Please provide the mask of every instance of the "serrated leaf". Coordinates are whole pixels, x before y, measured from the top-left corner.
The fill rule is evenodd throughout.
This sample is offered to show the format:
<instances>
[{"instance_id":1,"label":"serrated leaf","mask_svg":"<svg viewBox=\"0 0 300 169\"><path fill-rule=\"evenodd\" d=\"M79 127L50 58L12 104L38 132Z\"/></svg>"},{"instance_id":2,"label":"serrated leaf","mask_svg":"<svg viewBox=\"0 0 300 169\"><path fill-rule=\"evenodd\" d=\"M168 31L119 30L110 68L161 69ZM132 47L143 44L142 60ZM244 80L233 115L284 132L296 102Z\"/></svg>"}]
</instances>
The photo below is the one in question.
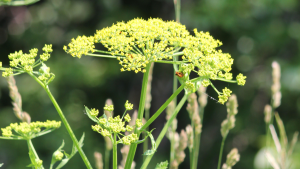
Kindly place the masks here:
<instances>
[{"instance_id":1,"label":"serrated leaf","mask_svg":"<svg viewBox=\"0 0 300 169\"><path fill-rule=\"evenodd\" d=\"M168 167L168 162L166 159L166 161L159 163L156 165L155 169L167 169Z\"/></svg>"}]
</instances>

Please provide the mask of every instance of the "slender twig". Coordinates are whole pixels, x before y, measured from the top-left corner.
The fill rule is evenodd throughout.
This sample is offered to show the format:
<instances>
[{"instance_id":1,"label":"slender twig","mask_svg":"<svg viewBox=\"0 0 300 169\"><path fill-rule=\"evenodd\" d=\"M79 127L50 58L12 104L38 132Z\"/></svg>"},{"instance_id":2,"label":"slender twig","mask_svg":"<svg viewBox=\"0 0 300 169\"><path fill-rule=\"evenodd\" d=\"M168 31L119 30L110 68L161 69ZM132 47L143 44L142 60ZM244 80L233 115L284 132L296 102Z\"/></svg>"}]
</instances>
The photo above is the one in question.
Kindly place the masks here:
<instances>
[{"instance_id":1,"label":"slender twig","mask_svg":"<svg viewBox=\"0 0 300 169\"><path fill-rule=\"evenodd\" d=\"M118 134L114 134L113 149L113 169L117 169L117 142L116 135Z\"/></svg>"},{"instance_id":2,"label":"slender twig","mask_svg":"<svg viewBox=\"0 0 300 169\"><path fill-rule=\"evenodd\" d=\"M75 135L63 113L56 101L51 92L48 86L46 86L35 76L31 73L27 73L36 80L44 89L48 95L53 104L57 111L61 119L69 134L73 142L73 143L77 149L81 157L85 164L88 169L92 169L92 167L86 156L81 147Z\"/></svg>"},{"instance_id":3,"label":"slender twig","mask_svg":"<svg viewBox=\"0 0 300 169\"><path fill-rule=\"evenodd\" d=\"M218 165L217 169L220 169L221 166L222 156L224 145L226 138L226 136L224 136L221 144L220 152L219 156Z\"/></svg>"}]
</instances>

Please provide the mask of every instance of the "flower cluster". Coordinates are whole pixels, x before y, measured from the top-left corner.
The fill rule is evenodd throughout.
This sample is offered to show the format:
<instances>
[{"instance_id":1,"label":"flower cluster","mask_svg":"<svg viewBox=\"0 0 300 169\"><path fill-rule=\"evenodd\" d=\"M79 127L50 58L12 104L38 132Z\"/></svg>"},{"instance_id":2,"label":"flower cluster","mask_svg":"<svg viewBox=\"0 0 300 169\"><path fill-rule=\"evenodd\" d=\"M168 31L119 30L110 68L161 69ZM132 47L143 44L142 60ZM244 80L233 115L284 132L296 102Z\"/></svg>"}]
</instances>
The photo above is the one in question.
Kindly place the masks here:
<instances>
[{"instance_id":1,"label":"flower cluster","mask_svg":"<svg viewBox=\"0 0 300 169\"><path fill-rule=\"evenodd\" d=\"M28 123L24 122L19 123L13 123L8 126L5 128L1 128L2 132L2 135L5 137L11 137L20 136L25 139L32 138L36 136L43 131L47 130L51 130L59 128L61 126L61 122L59 121L51 121L47 120L46 122L38 122L40 121ZM16 134L12 134L14 130ZM46 128L44 130L40 129L42 128Z\"/></svg>"},{"instance_id":2,"label":"flower cluster","mask_svg":"<svg viewBox=\"0 0 300 169\"><path fill-rule=\"evenodd\" d=\"M184 25L173 21L166 22L160 19L152 18L145 20L137 18L127 22L119 22L109 27L96 31L95 35L90 37L82 36L71 40L71 42L68 46L64 46L64 50L72 55L80 58L84 54L97 52L114 56L119 60L119 64L122 66L121 71L146 72L145 67L152 62L168 62L173 63L173 57L181 56L180 63L188 63L192 65L193 69L199 76L204 78L201 85L207 86L212 83L207 79L228 81L233 79L232 73L230 73L233 60L229 54L216 49L218 47L223 44L219 40L215 40L208 32L197 31L197 29L194 29L194 35L191 35ZM238 85L244 85L246 77L241 74L237 77ZM101 43L108 51L95 50L94 43ZM224 94L220 103L227 101Z\"/></svg>"},{"instance_id":3,"label":"flower cluster","mask_svg":"<svg viewBox=\"0 0 300 169\"><path fill-rule=\"evenodd\" d=\"M5 68L5 70L2 74L3 77L14 75L14 72L19 73L29 72L29 73L33 72L33 68L41 64L43 64L43 65L40 70L40 74L39 79L43 81L47 80L51 77L49 71L51 70L42 63L46 61L50 58L50 54L53 50L52 49L52 45L47 45L47 44L41 49L45 52L44 53L40 55L40 59L36 61L35 59L37 55L38 51L38 49L36 48L29 50L29 53L25 53L21 50L18 52L12 53L7 57L11 60L10 62L10 66L9 68Z\"/></svg>"},{"instance_id":4,"label":"flower cluster","mask_svg":"<svg viewBox=\"0 0 300 169\"><path fill-rule=\"evenodd\" d=\"M103 136L107 136L111 138L112 138L113 134L122 135L121 132L126 132L126 131L130 132L136 127L140 128L143 124L140 119L136 119L136 123L134 126L126 125L125 127L125 122L129 123L131 121L131 117L127 113L124 118L125 119L119 117L121 116L111 117L103 116L99 118L95 117L98 115L99 111L96 109L92 109L88 112L92 117L97 119L97 124L92 126L93 131L95 131L99 133ZM128 145L138 140L137 134L132 133L126 136L124 136L116 143L122 143ZM126 100L125 107L126 111L132 109L133 105L133 104L127 102ZM114 110L113 105L107 106L109 105L105 105L104 110L109 111L111 111L110 112Z\"/></svg>"},{"instance_id":5,"label":"flower cluster","mask_svg":"<svg viewBox=\"0 0 300 169\"><path fill-rule=\"evenodd\" d=\"M94 42L94 37L78 36L75 40L74 38L70 41L72 42L68 45L69 49L65 45L63 48L66 52L70 53L73 57L76 57L81 58L82 55L86 55L89 52L94 52L94 47L95 49Z\"/></svg>"}]
</instances>

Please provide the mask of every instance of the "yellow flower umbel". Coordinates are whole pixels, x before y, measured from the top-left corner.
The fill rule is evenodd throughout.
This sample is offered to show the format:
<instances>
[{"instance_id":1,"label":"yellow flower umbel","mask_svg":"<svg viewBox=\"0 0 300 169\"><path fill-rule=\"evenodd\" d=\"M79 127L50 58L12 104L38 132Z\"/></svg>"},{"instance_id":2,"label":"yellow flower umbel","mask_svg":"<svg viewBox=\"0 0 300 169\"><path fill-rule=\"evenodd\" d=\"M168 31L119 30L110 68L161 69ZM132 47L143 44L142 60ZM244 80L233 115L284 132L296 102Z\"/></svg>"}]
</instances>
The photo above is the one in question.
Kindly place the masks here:
<instances>
[{"instance_id":1,"label":"yellow flower umbel","mask_svg":"<svg viewBox=\"0 0 300 169\"><path fill-rule=\"evenodd\" d=\"M2 134L3 137L0 136L0 138L5 139L16 139L18 140L23 139L25 140L32 139L39 136L43 135L52 131L60 127L61 126L61 122L59 121L51 121L47 120L46 122L38 122L40 121L28 123L24 122L19 123L13 123L8 126L5 128L1 128Z\"/></svg>"},{"instance_id":2,"label":"yellow flower umbel","mask_svg":"<svg viewBox=\"0 0 300 169\"><path fill-rule=\"evenodd\" d=\"M121 119L120 116L112 117L108 117L104 114L99 118L95 117L97 116L99 111L95 109L90 110L86 108L88 116L94 121L98 123L97 124L92 126L92 129L100 134L105 137L107 136L112 139L113 144L123 143L124 144L129 145L134 142L138 140L137 134L132 133L126 136L123 133L127 131L130 132L136 127L138 128L142 126L143 124L139 121L137 120L135 126L125 125L125 122L130 123L131 119L128 113L126 113L127 110L132 110L133 106L133 104L132 104L127 101L126 100L125 107L126 111L124 112L125 117L124 115ZM107 106L109 105L105 105L104 110L111 112L114 110L114 109L113 105ZM119 139L118 141L113 139L115 134L116 135L117 135Z\"/></svg>"},{"instance_id":3,"label":"yellow flower umbel","mask_svg":"<svg viewBox=\"0 0 300 169\"><path fill-rule=\"evenodd\" d=\"M12 53L7 57L10 59L10 67L6 68L2 68L0 65L0 70L4 70L4 72L2 72L2 76L5 77L12 76L24 73L28 73L28 74L37 76L40 81L47 85L49 83L54 79L54 74L50 72L50 68L45 65L44 62L45 62L50 58L50 54L53 50L52 49L52 44L48 45L46 44L42 49L44 53L40 55L40 58L36 60L36 56L38 55L38 49L36 48L29 50L29 53L23 53L22 49L18 52ZM33 70L35 69L33 68L40 66L41 64L41 66L38 72Z\"/></svg>"},{"instance_id":4,"label":"yellow flower umbel","mask_svg":"<svg viewBox=\"0 0 300 169\"><path fill-rule=\"evenodd\" d=\"M126 23L124 22L119 22L109 27L97 30L94 36L87 37L85 36L78 36L78 38L72 40L68 47L64 45L64 50L68 53L79 58L83 55L117 58L119 60L119 64L122 66L121 71L145 72L147 64L154 62L176 64L192 68L193 69L183 73L188 75L192 71L198 74L201 79L202 85L206 87L210 85L215 89L219 96L219 102L223 104L227 101L230 92L222 93L220 92L214 87L209 79L238 83L238 85L244 85L246 77L241 74L237 77L237 81L231 79L234 78L230 72L233 61L230 55L221 51L216 49L218 47L223 44L219 40L215 40L208 32L197 31L197 29L194 29L194 36L189 33L185 26L173 21L165 21L155 18L151 18L147 20L136 18ZM94 44L95 43L100 43L109 51L96 50ZM180 61L173 61L173 58L178 56L182 57ZM93 54L91 53L102 53L100 54ZM197 90L193 88L193 92ZM187 77L185 81L189 80Z\"/></svg>"}]
</instances>

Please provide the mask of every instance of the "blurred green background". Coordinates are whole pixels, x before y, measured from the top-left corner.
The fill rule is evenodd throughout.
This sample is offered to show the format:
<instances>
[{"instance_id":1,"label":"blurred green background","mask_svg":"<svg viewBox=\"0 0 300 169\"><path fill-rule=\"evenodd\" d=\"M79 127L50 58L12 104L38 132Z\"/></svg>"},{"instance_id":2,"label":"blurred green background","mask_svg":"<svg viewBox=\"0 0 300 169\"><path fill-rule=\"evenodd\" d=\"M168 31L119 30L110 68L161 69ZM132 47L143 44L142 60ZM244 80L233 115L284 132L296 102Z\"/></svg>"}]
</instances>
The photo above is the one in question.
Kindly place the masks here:
<instances>
[{"instance_id":1,"label":"blurred green background","mask_svg":"<svg viewBox=\"0 0 300 169\"><path fill-rule=\"evenodd\" d=\"M93 151L104 152L104 141L101 135L91 130L92 121L84 114L84 105L102 110L106 99L111 97L115 106L115 114L123 114L124 104L127 99L134 104L134 109L138 108L142 77L142 73L136 74L132 72L120 72L120 66L116 60L112 59L87 57L73 58L64 52L62 48L78 35L93 35L97 29L101 29L119 21L127 21L137 17L146 19L158 17L164 20L175 20L173 0L63 0L43 0L37 3L27 6L15 7L0 6L0 56L3 66L7 66L9 62L7 57L9 53L20 50L27 52L32 48L40 49L46 44L53 44L54 51L47 64L56 76L55 80L50 84L50 88L66 116L77 137L86 134L83 150L94 166ZM241 169L253 169L255 156L264 145L265 124L263 110L265 105L270 103L272 79L271 61L277 61L281 66L281 87L282 95L281 106L277 109L285 125L290 140L294 131L300 131L300 49L300 0L250 0L246 1L236 0L183 0L181 7L181 22L190 30L196 29L210 32L213 37L222 41L224 45L220 47L223 51L231 54L234 59L233 71L234 77L240 72L247 76L247 84L243 87L216 81L215 84L217 88L229 87L237 95L239 105L236 126L229 134L224 149L223 161L225 162L226 155L233 147L237 147L241 155L241 159L234 168ZM226 117L226 107L209 99L205 112L199 160L200 168L209 169L217 167L219 151L222 138L220 132L220 124ZM52 104L44 91L30 76L25 74L15 77L23 100L23 110L29 113L33 121L60 120ZM171 94L173 71L171 65L155 64L152 87L152 99L151 113L155 112ZM30 163L26 141L16 141L0 140L0 163L4 163L3 169L16 169L23 168ZM63 125L59 130L33 140L35 146L46 167L50 164L52 154L60 145L63 139L66 143L65 150L70 153L72 143ZM13 113L6 80L1 76L0 81L0 129L18 120ZM162 161L169 160L169 140L164 139L148 168L154 168L155 164ZM165 112L149 128L156 128L153 132L155 139L162 128L165 121ZM190 122L186 111L182 110L178 116L178 132ZM86 168L78 154L64 168ZM137 169L141 166L142 156L142 146L137 149L136 157ZM299 143L295 150L295 166L299 168L300 148ZM217 99L217 95L210 86L207 91L208 95ZM187 154L185 161L180 167L188 169L189 161Z\"/></svg>"}]
</instances>

